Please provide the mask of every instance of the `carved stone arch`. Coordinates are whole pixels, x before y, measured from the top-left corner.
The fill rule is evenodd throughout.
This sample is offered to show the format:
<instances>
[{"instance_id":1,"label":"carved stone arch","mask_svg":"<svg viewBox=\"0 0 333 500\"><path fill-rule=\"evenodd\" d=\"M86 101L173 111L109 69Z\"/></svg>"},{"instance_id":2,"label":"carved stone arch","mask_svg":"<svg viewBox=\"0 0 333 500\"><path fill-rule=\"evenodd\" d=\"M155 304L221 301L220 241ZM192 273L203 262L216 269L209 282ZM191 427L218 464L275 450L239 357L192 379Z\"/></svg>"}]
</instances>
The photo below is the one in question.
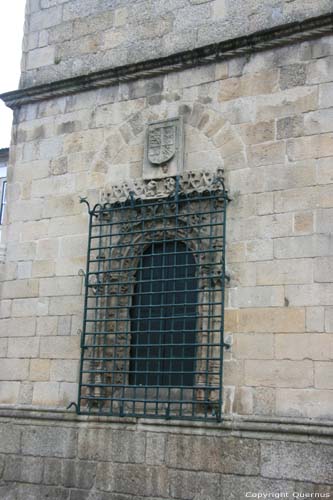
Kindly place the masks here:
<instances>
[{"instance_id":1,"label":"carved stone arch","mask_svg":"<svg viewBox=\"0 0 333 500\"><path fill-rule=\"evenodd\" d=\"M212 391L207 395L207 391L200 388L207 385L204 373L208 372L204 360L209 357L206 334L207 328L206 323L208 314L206 310L211 299L211 284L209 276L211 263L207 262L206 239L200 240L200 233L194 223L188 230L188 221L184 219L186 215L180 215L178 219L179 226L175 231L174 226L168 229L161 213L161 219L154 223L154 227L142 232L142 220L135 225L139 232L134 236L127 233L126 221L122 223L124 233L119 238L111 253L111 262L118 263L117 257L121 256L121 267L117 265L105 275L107 283L107 294L108 298L105 305L108 312L117 311L117 318L108 317L108 329L110 333L110 347L103 352L105 357L115 360L116 366L106 370L109 374L105 381L107 386L118 384L128 385L130 369L130 348L132 339L130 329L131 325L130 310L136 282L136 272L132 269L137 269L143 254L150 245L164 241L178 241L184 243L193 256L196 263L198 284L197 299L197 324L196 331L198 347L197 352L197 359L195 363L195 375L196 398L198 402L209 399L211 401L215 401L215 396ZM112 379L118 371L122 375L118 378ZM116 328L117 334L112 339L112 333ZM122 378L124 373L128 374L126 381ZM209 366L208 371L214 371L213 367ZM113 289L114 285L119 288L117 290ZM112 324L117 321L116 327ZM122 283L120 289L118 282ZM187 232L182 228L187 227ZM220 339L215 339L217 343Z\"/></svg>"},{"instance_id":2,"label":"carved stone arch","mask_svg":"<svg viewBox=\"0 0 333 500\"><path fill-rule=\"evenodd\" d=\"M90 210L91 229L87 283L87 306L85 324L89 333L84 333L83 361L85 368L81 393L91 408L98 406L100 413L107 412L120 415L131 415L131 404L135 414L146 414L146 407L139 406L146 400L153 400L162 413L172 411L177 413L177 405L184 404L189 414L193 411L205 414L209 411L220 411L221 395L221 371L223 334L222 315L224 263L223 257L224 241L224 224L226 197L223 181L223 171L189 171L178 177L151 181L134 179L105 189L100 203ZM195 355L194 378L186 388L189 396L184 395L182 385L162 389L174 392L165 398L158 393L150 397L156 389L148 383L138 386L130 380L131 367L131 309L136 280L136 271L141 265L140 260L149 245L164 241L181 241L194 258L187 261L195 266L195 288L197 292L195 299L184 299L184 307L192 302L196 304L195 321L188 329L195 332L196 351ZM177 359L177 355L170 352L164 359ZM167 367L165 374L172 373Z\"/></svg>"},{"instance_id":3,"label":"carved stone arch","mask_svg":"<svg viewBox=\"0 0 333 500\"><path fill-rule=\"evenodd\" d=\"M152 111L146 106L134 111L126 117L122 123L115 125L106 133L104 138L92 161L92 171L105 173L105 182L118 183L125 179L138 178L142 176L142 167L144 156L145 131L148 123L154 121L170 119L182 115L184 120L185 134L185 156L184 171L198 170L204 167L212 171L222 168L226 170L244 167L246 166L246 145L238 127L234 125L230 117L231 111L224 113L207 104L203 104L195 100L184 105L178 102L170 111L158 106Z\"/></svg>"}]
</instances>

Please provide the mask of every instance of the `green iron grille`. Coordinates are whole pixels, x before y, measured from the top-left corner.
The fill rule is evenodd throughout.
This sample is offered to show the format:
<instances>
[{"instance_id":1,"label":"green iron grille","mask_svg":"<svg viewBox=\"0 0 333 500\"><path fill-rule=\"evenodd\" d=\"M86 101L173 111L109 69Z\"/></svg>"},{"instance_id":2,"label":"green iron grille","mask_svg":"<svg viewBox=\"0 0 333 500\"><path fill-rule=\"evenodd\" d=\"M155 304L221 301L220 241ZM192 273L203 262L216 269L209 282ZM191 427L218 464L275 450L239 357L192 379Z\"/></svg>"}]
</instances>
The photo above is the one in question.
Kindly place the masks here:
<instances>
[{"instance_id":1,"label":"green iron grille","mask_svg":"<svg viewBox=\"0 0 333 500\"><path fill-rule=\"evenodd\" d=\"M138 199L131 193L126 201L97 205L89 211L90 218L84 320L81 345L82 349L78 412L83 414L204 420L221 418L222 396L223 328L225 270L224 265L226 194L222 181L217 178L213 189L201 192L193 191L186 193L181 189L177 177L175 191L167 197Z\"/></svg>"}]
</instances>

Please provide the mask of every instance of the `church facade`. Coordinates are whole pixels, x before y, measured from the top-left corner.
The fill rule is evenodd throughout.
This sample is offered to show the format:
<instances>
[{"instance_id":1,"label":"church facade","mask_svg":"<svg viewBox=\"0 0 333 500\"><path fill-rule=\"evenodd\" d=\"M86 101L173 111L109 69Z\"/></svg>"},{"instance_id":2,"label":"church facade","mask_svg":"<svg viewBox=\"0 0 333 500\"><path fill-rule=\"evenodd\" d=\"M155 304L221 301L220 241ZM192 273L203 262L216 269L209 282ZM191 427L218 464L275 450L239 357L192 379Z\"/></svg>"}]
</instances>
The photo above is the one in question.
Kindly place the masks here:
<instances>
[{"instance_id":1,"label":"church facade","mask_svg":"<svg viewBox=\"0 0 333 500\"><path fill-rule=\"evenodd\" d=\"M333 254L333 12L331 0L262 0L90 0L27 0L20 88L0 97L15 111L7 179L7 202L2 233L6 252L1 274L0 347L0 497L9 500L43 499L86 500L203 500L259 498L330 498L333 494L332 458Z\"/></svg>"}]
</instances>

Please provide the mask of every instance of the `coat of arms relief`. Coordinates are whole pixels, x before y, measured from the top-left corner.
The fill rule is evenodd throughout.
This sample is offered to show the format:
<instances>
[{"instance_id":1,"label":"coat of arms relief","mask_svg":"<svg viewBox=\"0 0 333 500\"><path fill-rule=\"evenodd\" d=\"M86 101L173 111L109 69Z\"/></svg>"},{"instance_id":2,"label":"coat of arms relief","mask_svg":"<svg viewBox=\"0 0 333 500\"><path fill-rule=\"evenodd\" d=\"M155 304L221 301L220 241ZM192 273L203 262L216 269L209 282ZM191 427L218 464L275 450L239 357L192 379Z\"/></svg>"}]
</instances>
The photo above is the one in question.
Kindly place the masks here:
<instances>
[{"instance_id":1,"label":"coat of arms relief","mask_svg":"<svg viewBox=\"0 0 333 500\"><path fill-rule=\"evenodd\" d=\"M148 125L147 129L145 145L145 154L143 170L143 178L149 179L168 177L181 174L183 169L183 126L181 117L152 123Z\"/></svg>"}]
</instances>

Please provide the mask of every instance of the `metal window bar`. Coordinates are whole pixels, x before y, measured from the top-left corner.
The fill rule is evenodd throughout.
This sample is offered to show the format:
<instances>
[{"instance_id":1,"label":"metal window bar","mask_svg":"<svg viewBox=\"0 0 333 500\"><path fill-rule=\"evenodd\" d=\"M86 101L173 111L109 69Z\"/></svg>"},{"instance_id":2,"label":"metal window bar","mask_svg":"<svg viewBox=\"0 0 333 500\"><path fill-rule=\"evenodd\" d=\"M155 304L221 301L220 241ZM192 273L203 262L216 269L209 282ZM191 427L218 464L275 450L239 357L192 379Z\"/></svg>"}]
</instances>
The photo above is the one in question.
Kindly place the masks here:
<instances>
[{"instance_id":1,"label":"metal window bar","mask_svg":"<svg viewBox=\"0 0 333 500\"><path fill-rule=\"evenodd\" d=\"M1 197L0 212L0 225L2 225L4 220L4 216L6 203L6 195L7 181L5 180L0 179L0 186L2 181Z\"/></svg>"},{"instance_id":2,"label":"metal window bar","mask_svg":"<svg viewBox=\"0 0 333 500\"><path fill-rule=\"evenodd\" d=\"M217 178L213 188L200 192L181 189L177 177L175 191L169 196L135 200L132 194L123 202L100 204L89 210L90 214L84 319L81 343L82 353L81 357L78 412L82 414L197 420L221 419L222 397L223 333L225 266L225 227L227 196L222 179Z\"/></svg>"}]
</instances>

